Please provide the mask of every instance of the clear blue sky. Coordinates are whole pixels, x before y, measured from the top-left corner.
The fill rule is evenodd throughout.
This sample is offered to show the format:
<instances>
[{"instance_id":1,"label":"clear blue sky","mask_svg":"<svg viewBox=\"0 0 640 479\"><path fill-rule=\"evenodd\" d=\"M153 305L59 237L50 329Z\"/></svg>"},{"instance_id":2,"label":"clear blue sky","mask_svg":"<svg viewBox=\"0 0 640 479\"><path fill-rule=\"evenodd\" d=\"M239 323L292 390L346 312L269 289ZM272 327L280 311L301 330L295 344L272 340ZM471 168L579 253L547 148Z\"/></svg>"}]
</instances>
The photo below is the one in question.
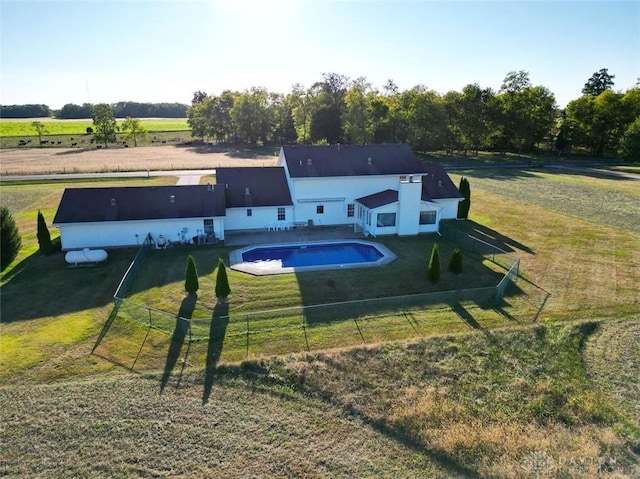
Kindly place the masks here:
<instances>
[{"instance_id":1,"label":"clear blue sky","mask_svg":"<svg viewBox=\"0 0 640 479\"><path fill-rule=\"evenodd\" d=\"M581 95L581 87L594 72L604 67L616 76L614 89L623 91L635 85L640 73L640 1L627 2L531 1L474 2L414 1L271 1L264 0L192 1L129 0L124 2L1 0L0 104L44 103L55 109L68 103L132 101L190 103L194 90L217 94L226 89L238 90L261 85L272 91L287 93L295 82L310 87L325 72L337 72L353 78L364 76L378 89L390 78L403 90L420 84L442 93L474 83L497 90L510 70L528 70L532 84L549 87L561 107Z\"/></svg>"}]
</instances>

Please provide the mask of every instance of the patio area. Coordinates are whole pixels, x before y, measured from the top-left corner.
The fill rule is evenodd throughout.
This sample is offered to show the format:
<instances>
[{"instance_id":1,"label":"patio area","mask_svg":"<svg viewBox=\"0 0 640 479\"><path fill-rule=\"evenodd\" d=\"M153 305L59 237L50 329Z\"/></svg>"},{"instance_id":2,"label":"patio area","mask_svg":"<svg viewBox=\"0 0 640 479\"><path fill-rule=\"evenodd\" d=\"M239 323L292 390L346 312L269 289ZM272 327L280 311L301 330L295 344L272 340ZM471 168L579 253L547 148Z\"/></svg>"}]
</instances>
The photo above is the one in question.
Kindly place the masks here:
<instances>
[{"instance_id":1,"label":"patio area","mask_svg":"<svg viewBox=\"0 0 640 479\"><path fill-rule=\"evenodd\" d=\"M225 246L240 246L258 244L293 243L300 242L310 242L328 240L350 239L357 238L362 239L364 236L360 227L351 225L340 225L336 226L321 226L307 227L307 226L292 228L288 230L274 230L264 229L236 232L225 232Z\"/></svg>"}]
</instances>

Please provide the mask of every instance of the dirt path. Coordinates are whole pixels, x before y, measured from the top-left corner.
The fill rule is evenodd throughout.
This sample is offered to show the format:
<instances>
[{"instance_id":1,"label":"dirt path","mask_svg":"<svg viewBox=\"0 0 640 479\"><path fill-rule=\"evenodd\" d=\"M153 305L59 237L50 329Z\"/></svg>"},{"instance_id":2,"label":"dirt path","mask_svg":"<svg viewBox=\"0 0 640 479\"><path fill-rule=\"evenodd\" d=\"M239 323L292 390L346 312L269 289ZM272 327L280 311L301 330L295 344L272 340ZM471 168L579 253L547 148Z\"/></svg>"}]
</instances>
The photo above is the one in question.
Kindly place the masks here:
<instances>
[{"instance_id":1,"label":"dirt path","mask_svg":"<svg viewBox=\"0 0 640 479\"><path fill-rule=\"evenodd\" d=\"M255 153L250 150L235 149L224 149L216 147L192 147L162 146L160 147L114 148L106 149L60 149L56 148L30 149L6 149L0 151L0 175L16 175L85 172L101 172L147 170L202 169L230 166L274 166L278 156Z\"/></svg>"}]
</instances>

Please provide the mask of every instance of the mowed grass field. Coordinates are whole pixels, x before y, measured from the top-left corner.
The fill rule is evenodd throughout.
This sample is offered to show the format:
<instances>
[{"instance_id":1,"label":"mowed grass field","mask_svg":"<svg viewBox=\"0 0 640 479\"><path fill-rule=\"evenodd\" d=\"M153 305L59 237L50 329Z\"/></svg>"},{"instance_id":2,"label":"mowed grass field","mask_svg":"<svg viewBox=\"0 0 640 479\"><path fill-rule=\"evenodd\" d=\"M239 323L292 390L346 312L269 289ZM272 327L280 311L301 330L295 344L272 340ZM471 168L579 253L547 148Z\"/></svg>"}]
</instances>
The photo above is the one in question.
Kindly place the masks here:
<instances>
[{"instance_id":1,"label":"mowed grass field","mask_svg":"<svg viewBox=\"0 0 640 479\"><path fill-rule=\"evenodd\" d=\"M515 252L523 259L519 286L535 306L498 312L477 307L433 312L412 326L392 328L394 342L387 345L377 331L364 342L351 322L353 341L334 343L344 349L305 351L304 335L297 336L302 350L273 358L265 355L240 364L224 352L236 350L232 342L176 343L169 336L123 318L114 321L94 355L90 353L110 311L110 295L135 251L119 250L104 268L66 270L59 255L42 259L34 250L35 211L40 205L38 188L47 191L45 204L56 204L55 193L45 185L21 186L1 194L30 236L24 253L2 276L1 399L5 442L2 452L1 473L18 477L136 476L245 477L496 477L638 477L640 441L636 379L640 373L639 328L640 234L628 225L607 224L592 214L601 195L617 194L633 216L637 191L631 181L584 178L576 185L577 175L532 172L519 176L518 195L506 196L507 184L469 170L472 193L471 221L455 223L457 227ZM535 196L542 186L552 191L568 188L581 199L567 212ZM152 287L137 294L165 301ZM284 339L275 332L264 342L281 346ZM503 317L499 324L482 319L486 313ZM204 283L213 271L204 266L201 272ZM200 308L212 299L203 290ZM545 292L551 293L538 315ZM252 294L270 290L262 284ZM284 283L271 289L287 291ZM468 325L473 319L481 328Z\"/></svg>"}]
</instances>

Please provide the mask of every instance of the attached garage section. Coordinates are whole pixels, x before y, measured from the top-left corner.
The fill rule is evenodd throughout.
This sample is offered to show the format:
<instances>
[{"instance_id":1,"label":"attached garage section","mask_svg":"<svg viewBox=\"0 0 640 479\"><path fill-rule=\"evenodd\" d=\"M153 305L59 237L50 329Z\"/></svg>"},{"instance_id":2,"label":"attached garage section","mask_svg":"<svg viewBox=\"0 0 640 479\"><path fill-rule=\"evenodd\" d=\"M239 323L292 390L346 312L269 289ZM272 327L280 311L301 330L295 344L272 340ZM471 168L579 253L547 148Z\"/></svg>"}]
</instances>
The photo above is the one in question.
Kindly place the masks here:
<instances>
[{"instance_id":1,"label":"attached garage section","mask_svg":"<svg viewBox=\"0 0 640 479\"><path fill-rule=\"evenodd\" d=\"M224 219L225 213L224 194L223 189L212 185L103 188L88 188L66 189L53 222L60 231L63 250L87 248L133 246L143 243L150 233L154 243L189 242L196 240L205 242L224 239Z\"/></svg>"}]
</instances>

